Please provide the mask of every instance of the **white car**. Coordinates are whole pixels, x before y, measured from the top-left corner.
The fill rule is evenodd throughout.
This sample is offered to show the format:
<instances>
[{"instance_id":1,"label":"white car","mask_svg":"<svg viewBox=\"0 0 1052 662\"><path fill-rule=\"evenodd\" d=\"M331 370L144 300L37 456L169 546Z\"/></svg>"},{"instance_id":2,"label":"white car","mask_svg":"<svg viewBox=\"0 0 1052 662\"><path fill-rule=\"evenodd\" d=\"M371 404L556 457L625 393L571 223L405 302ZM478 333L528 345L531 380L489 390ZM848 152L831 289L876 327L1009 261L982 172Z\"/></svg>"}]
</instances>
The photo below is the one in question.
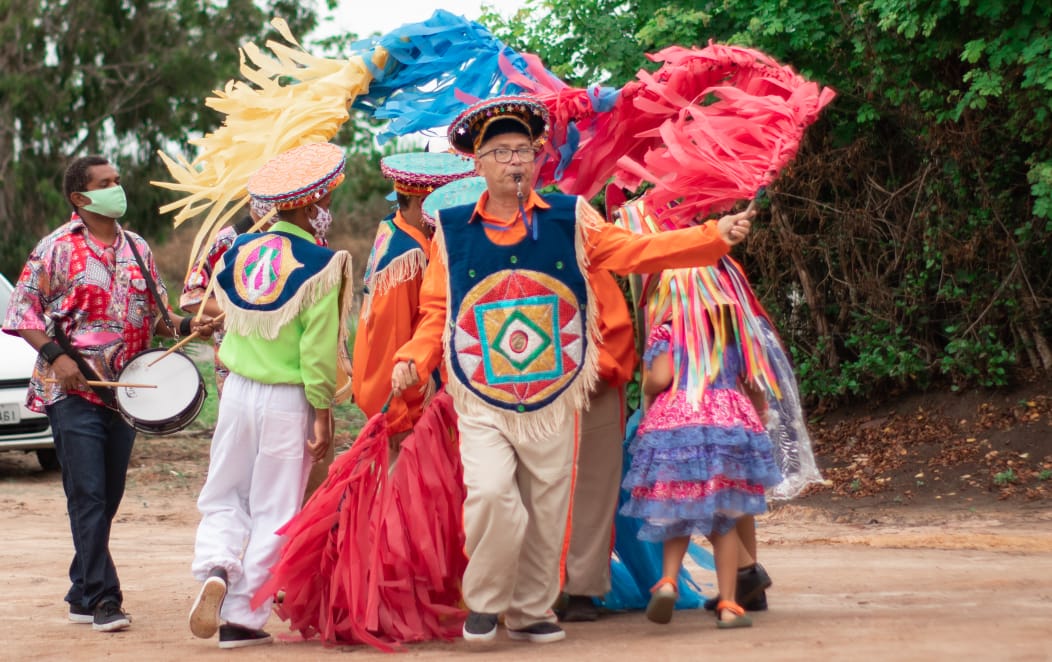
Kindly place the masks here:
<instances>
[{"instance_id":1,"label":"white car","mask_svg":"<svg viewBox=\"0 0 1052 662\"><path fill-rule=\"evenodd\" d=\"M0 451L13 450L28 452L35 451L40 464L46 470L58 470L59 464L48 420L45 415L33 412L24 406L29 382L37 355L30 345L20 337L0 332L0 422ZM0 273L0 323L4 319L13 288L10 282Z\"/></svg>"}]
</instances>

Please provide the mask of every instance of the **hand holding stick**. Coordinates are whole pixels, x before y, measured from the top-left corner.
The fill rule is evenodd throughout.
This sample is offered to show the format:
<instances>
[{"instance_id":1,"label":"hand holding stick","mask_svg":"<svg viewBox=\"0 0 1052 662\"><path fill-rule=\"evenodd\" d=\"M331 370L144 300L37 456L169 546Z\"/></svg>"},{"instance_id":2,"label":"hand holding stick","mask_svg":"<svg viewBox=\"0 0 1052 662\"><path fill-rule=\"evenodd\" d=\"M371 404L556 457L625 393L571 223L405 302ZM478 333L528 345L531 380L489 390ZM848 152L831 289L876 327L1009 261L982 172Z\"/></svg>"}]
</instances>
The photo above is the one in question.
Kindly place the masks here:
<instances>
[{"instance_id":1,"label":"hand holding stick","mask_svg":"<svg viewBox=\"0 0 1052 662\"><path fill-rule=\"evenodd\" d=\"M151 367L201 335L199 330L190 334L165 351L160 357L147 364L147 367ZM214 322L220 321L225 316L225 312L219 314L210 321Z\"/></svg>"}]
</instances>

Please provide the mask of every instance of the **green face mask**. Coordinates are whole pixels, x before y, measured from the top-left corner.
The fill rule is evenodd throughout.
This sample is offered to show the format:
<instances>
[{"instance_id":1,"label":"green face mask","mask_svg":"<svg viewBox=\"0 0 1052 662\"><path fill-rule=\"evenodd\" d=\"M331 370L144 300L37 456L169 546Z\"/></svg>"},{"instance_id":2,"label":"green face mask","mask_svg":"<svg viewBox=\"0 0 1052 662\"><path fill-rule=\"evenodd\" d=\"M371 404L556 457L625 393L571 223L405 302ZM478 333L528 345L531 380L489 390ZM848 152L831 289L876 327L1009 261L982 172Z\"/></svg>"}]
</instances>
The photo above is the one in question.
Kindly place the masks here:
<instances>
[{"instance_id":1,"label":"green face mask","mask_svg":"<svg viewBox=\"0 0 1052 662\"><path fill-rule=\"evenodd\" d=\"M128 206L124 189L119 185L80 193L91 200L91 204L83 207L83 209L114 219L121 218L125 213Z\"/></svg>"}]
</instances>

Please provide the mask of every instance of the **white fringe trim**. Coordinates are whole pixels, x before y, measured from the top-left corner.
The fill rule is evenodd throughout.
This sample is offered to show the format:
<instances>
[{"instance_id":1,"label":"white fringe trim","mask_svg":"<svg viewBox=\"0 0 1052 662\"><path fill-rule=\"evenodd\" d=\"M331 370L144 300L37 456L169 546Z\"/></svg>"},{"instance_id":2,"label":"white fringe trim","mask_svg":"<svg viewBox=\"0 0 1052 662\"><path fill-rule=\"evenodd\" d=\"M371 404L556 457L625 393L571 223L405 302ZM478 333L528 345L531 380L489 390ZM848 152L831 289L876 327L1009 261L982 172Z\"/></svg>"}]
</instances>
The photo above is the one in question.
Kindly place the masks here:
<instances>
[{"instance_id":1,"label":"white fringe trim","mask_svg":"<svg viewBox=\"0 0 1052 662\"><path fill-rule=\"evenodd\" d=\"M589 409L590 395L598 382L599 331L595 298L588 275L585 245L587 224L575 219L575 250L578 267L585 282L587 301L585 328L589 340L583 362L576 378L555 400L540 410L522 413L500 408L489 404L454 377L452 356L449 351L453 312L448 306L451 296L451 287L447 277L447 321L443 334L443 348L449 381L446 387L452 398L458 411L470 416L490 416L498 419L509 434L521 440L534 440L548 437L565 428L570 418L578 411ZM433 240L439 248L438 254L447 265L445 236L439 222ZM583 198L579 198L577 219L581 219L580 205Z\"/></svg>"},{"instance_id":2,"label":"white fringe trim","mask_svg":"<svg viewBox=\"0 0 1052 662\"><path fill-rule=\"evenodd\" d=\"M420 275L427 266L427 256L421 248L414 248L391 261L383 270L372 274L365 284L369 292L363 300L362 319L368 319L371 312L371 304L373 297L382 296L391 289Z\"/></svg>"},{"instance_id":3,"label":"white fringe trim","mask_svg":"<svg viewBox=\"0 0 1052 662\"><path fill-rule=\"evenodd\" d=\"M351 300L353 293L353 275L350 254L345 251L337 251L325 268L310 278L301 286L294 296L279 309L272 311L258 311L242 309L233 304L226 292L221 288L216 288L216 296L220 306L226 314L224 326L227 331L242 335L257 334L266 340L273 340L284 326L293 320L303 310L313 305L337 285L341 287L340 305L342 321L345 310L350 308L345 302Z\"/></svg>"}]
</instances>

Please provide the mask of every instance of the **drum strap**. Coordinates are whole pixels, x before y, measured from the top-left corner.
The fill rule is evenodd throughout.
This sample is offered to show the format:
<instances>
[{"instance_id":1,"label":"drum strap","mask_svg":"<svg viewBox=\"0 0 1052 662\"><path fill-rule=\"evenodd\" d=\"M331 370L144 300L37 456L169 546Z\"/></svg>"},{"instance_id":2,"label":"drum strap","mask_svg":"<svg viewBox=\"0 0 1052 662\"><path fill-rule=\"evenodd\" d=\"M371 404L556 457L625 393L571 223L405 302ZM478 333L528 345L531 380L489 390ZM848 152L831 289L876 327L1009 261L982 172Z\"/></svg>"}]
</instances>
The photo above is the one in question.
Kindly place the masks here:
<instances>
[{"instance_id":1,"label":"drum strap","mask_svg":"<svg viewBox=\"0 0 1052 662\"><path fill-rule=\"evenodd\" d=\"M146 266L136 246L134 241L129 238L125 234L125 238L139 266L153 299L159 310L166 325L169 329L174 337L178 337L178 333L169 314L167 303L161 301L156 284L152 276L150 271Z\"/></svg>"},{"instance_id":2,"label":"drum strap","mask_svg":"<svg viewBox=\"0 0 1052 662\"><path fill-rule=\"evenodd\" d=\"M61 346L68 356L74 360L83 376L90 381L99 381L100 377L72 344L62 328L60 322L54 321L53 326L56 341ZM89 386L105 404L112 409L117 409L117 402L113 389L104 386Z\"/></svg>"}]
</instances>

